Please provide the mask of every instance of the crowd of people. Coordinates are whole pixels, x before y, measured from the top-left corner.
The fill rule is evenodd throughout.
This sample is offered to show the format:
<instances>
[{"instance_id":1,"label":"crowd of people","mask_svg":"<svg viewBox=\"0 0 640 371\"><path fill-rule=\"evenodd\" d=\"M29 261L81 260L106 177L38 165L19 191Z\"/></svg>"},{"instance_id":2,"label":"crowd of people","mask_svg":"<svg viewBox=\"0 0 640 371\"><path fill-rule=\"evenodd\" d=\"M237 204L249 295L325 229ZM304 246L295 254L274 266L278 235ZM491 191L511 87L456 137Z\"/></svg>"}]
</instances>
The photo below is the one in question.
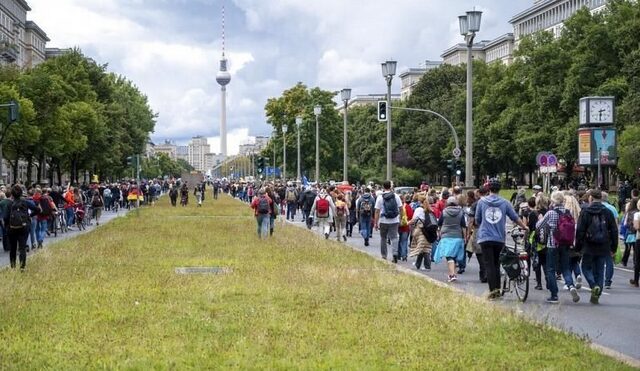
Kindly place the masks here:
<instances>
[{"instance_id":1,"label":"crowd of people","mask_svg":"<svg viewBox=\"0 0 640 371\"><path fill-rule=\"evenodd\" d=\"M507 222L516 225L526 234L522 249L528 253L536 290L549 290L548 303L558 303L559 281L564 280L564 289L575 303L581 301L579 290L586 283L591 290L590 303L598 304L603 291L612 287L616 257L625 267L633 255L634 277L629 284L638 288L640 257L637 236L640 232L639 191L631 190L620 211L609 202L607 193L599 190L560 190L555 187L547 194L538 186L533 187L533 195L527 198L525 189L518 190L511 201L500 196L501 182L490 178L480 189L463 191L460 187L444 188L439 191L424 183L409 193L399 194L395 192L391 182L387 181L380 186L356 186L345 183L324 186L312 185L302 187L291 182L284 184L230 184L228 192L249 203L256 217L258 237L265 238L273 234L275 221L279 217L293 222L300 211L308 229L315 227L327 239L334 237L338 241L347 241L357 226L365 247L369 246L374 230L379 230L381 258L396 262L412 259L416 269L430 270L432 263L447 262L447 281L454 282L465 272L467 262L475 253L479 268L479 280L488 284L490 300L500 298L500 254L508 243ZM619 242L625 246L618 251Z\"/></svg>"}]
</instances>

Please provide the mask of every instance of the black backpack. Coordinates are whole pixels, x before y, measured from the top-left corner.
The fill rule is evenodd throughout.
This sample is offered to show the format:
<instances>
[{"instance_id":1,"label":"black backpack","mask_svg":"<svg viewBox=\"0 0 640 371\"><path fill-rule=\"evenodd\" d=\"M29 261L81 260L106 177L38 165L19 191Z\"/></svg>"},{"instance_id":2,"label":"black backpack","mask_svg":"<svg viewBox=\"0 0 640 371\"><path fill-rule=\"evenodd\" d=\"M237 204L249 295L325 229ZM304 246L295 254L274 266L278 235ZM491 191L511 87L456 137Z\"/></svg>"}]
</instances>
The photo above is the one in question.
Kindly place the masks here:
<instances>
[{"instance_id":1,"label":"black backpack","mask_svg":"<svg viewBox=\"0 0 640 371\"><path fill-rule=\"evenodd\" d=\"M39 205L41 209L41 214L45 216L49 216L53 214L53 210L50 203L52 201L46 196L42 196L39 201Z\"/></svg>"},{"instance_id":2,"label":"black backpack","mask_svg":"<svg viewBox=\"0 0 640 371\"><path fill-rule=\"evenodd\" d=\"M633 222L635 214L639 210L633 210L628 212L625 221L625 225L627 230L627 234L632 234L636 233L636 229L634 228L634 224Z\"/></svg>"},{"instance_id":3,"label":"black backpack","mask_svg":"<svg viewBox=\"0 0 640 371\"><path fill-rule=\"evenodd\" d=\"M399 213L399 207L396 200L396 196L394 192L389 192L383 195L384 217L390 219L396 218Z\"/></svg>"},{"instance_id":4,"label":"black backpack","mask_svg":"<svg viewBox=\"0 0 640 371\"><path fill-rule=\"evenodd\" d=\"M360 214L363 216L367 217L371 215L373 207L372 203L372 196L369 194L364 194L360 202Z\"/></svg>"},{"instance_id":5,"label":"black backpack","mask_svg":"<svg viewBox=\"0 0 640 371\"><path fill-rule=\"evenodd\" d=\"M602 245L608 243L608 230L605 216L601 212L597 214L592 214L589 225L586 232L586 242L596 245ZM608 209L603 211L608 212Z\"/></svg>"},{"instance_id":6,"label":"black backpack","mask_svg":"<svg viewBox=\"0 0 640 371\"><path fill-rule=\"evenodd\" d=\"M30 224L31 218L29 214L29 209L24 201L17 201L12 204L10 211L9 226L12 230L23 229L27 229Z\"/></svg>"},{"instance_id":7,"label":"black backpack","mask_svg":"<svg viewBox=\"0 0 640 371\"><path fill-rule=\"evenodd\" d=\"M269 200L268 200L266 196L261 196L258 202L257 208L258 214L269 214L270 210Z\"/></svg>"},{"instance_id":8,"label":"black backpack","mask_svg":"<svg viewBox=\"0 0 640 371\"><path fill-rule=\"evenodd\" d=\"M437 222L433 213L427 213L424 221L422 221L422 232L426 239L430 243L434 243L438 238L438 233L437 235L438 227Z\"/></svg>"}]
</instances>

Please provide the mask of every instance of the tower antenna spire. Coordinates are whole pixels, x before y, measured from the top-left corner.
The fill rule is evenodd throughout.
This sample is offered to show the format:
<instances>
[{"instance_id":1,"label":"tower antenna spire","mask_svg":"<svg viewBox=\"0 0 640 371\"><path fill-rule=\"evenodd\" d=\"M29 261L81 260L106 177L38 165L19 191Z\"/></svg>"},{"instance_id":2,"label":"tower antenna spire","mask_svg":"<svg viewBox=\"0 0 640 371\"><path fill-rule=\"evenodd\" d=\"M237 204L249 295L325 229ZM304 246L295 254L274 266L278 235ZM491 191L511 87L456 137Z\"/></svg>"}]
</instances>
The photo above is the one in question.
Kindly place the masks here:
<instances>
[{"instance_id":1,"label":"tower antenna spire","mask_svg":"<svg viewBox=\"0 0 640 371\"><path fill-rule=\"evenodd\" d=\"M225 5L224 0L222 0L222 25L221 23L222 29L222 54L224 60L225 52L225 44L226 40L225 29Z\"/></svg>"},{"instance_id":2,"label":"tower antenna spire","mask_svg":"<svg viewBox=\"0 0 640 371\"><path fill-rule=\"evenodd\" d=\"M222 0L222 56L220 61L219 70L216 76L216 81L221 87L221 113L220 130L221 144L220 146L222 155L226 157L227 155L227 140L226 95L226 86L230 83L231 77L230 73L228 71L227 65L228 61L225 55L226 42L225 25L225 5L224 0Z\"/></svg>"}]
</instances>

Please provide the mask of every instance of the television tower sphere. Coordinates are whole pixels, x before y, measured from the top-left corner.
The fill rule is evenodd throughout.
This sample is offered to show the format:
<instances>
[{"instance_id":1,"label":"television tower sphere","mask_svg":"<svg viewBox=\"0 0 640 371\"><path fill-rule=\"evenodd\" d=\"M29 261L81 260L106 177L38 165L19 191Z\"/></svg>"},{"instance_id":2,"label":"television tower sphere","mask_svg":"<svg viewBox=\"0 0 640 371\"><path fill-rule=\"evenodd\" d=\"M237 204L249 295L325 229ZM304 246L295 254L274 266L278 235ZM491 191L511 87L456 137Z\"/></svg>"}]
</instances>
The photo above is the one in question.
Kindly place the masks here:
<instances>
[{"instance_id":1,"label":"television tower sphere","mask_svg":"<svg viewBox=\"0 0 640 371\"><path fill-rule=\"evenodd\" d=\"M224 86L225 86L230 83L231 79L231 75L230 74L227 70L227 61L228 60L224 59L220 61L220 69L216 76L216 80L219 85Z\"/></svg>"}]
</instances>

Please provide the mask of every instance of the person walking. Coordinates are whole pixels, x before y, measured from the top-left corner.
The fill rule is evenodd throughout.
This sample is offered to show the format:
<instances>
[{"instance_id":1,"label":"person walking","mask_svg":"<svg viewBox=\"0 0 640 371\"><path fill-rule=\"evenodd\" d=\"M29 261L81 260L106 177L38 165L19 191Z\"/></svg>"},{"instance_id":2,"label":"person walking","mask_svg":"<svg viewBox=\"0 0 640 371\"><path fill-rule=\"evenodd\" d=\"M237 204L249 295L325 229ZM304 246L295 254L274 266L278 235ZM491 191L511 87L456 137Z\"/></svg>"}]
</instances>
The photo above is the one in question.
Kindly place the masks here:
<instances>
[{"instance_id":1,"label":"person walking","mask_svg":"<svg viewBox=\"0 0 640 371\"><path fill-rule=\"evenodd\" d=\"M254 210L254 215L256 219L257 226L257 230L258 238L262 239L266 239L269 235L271 215L273 201L266 193L265 189L260 189L258 193L258 197L255 197L252 202L250 207Z\"/></svg>"},{"instance_id":2,"label":"person walking","mask_svg":"<svg viewBox=\"0 0 640 371\"><path fill-rule=\"evenodd\" d=\"M636 242L636 234L637 232L634 223L634 215L638 212L637 203L638 199L631 199L631 201L626 204L624 217L622 222L626 230L626 232L624 236L625 246L621 262L624 267L627 267L631 252Z\"/></svg>"},{"instance_id":3,"label":"person walking","mask_svg":"<svg viewBox=\"0 0 640 371\"><path fill-rule=\"evenodd\" d=\"M359 227L359 231L361 235L364 240L364 246L369 246L369 240L372 234L372 223L375 206L376 201L375 200L371 193L371 189L368 187L364 189L364 194L357 199L356 204L356 214L358 218Z\"/></svg>"},{"instance_id":4,"label":"person walking","mask_svg":"<svg viewBox=\"0 0 640 371\"><path fill-rule=\"evenodd\" d=\"M427 225L437 226L437 220L431 209L430 205L426 197L424 196L418 199L419 205L414 212L409 224L412 229L412 234L411 245L409 255L416 258L414 265L419 271L424 264L424 269L428 271L431 269L431 261L432 243L428 241L426 231Z\"/></svg>"},{"instance_id":5,"label":"person walking","mask_svg":"<svg viewBox=\"0 0 640 371\"><path fill-rule=\"evenodd\" d=\"M93 195L91 200L92 212L92 218L96 220L96 224L97 226L101 225L99 223L102 212L102 210L104 206L104 200L100 194L98 190L94 190Z\"/></svg>"},{"instance_id":6,"label":"person walking","mask_svg":"<svg viewBox=\"0 0 640 371\"><path fill-rule=\"evenodd\" d=\"M640 212L636 212L634 215L633 223L636 230L636 241L634 245L633 257L634 265L634 274L633 278L628 282L634 287L640 287L639 281L640 275ZM640 209L640 199L637 203L637 209Z\"/></svg>"},{"instance_id":7,"label":"person walking","mask_svg":"<svg viewBox=\"0 0 640 371\"><path fill-rule=\"evenodd\" d=\"M552 206L544 216L540 216L535 228L545 230L548 236L546 245L547 249L546 270L546 284L551 296L545 300L549 303L556 304L559 302L558 295L558 287L556 277L557 270L561 273L573 299L574 303L579 302L580 297L574 283L570 266L569 249L574 245L575 225L575 220L569 211L564 208L565 196L561 191L554 191L551 195ZM559 267L555 266L559 261Z\"/></svg>"},{"instance_id":8,"label":"person walking","mask_svg":"<svg viewBox=\"0 0 640 371\"><path fill-rule=\"evenodd\" d=\"M14 185L11 189L12 202L9 209L10 210L8 220L4 220L9 229L8 234L10 252L10 268L16 268L17 255L19 254L20 270L24 271L26 267L27 249L27 241L31 226L31 215L37 215L38 211L34 204L26 202L23 196L23 188L19 185Z\"/></svg>"},{"instance_id":9,"label":"person walking","mask_svg":"<svg viewBox=\"0 0 640 371\"><path fill-rule=\"evenodd\" d=\"M604 274L606 257L611 256L616 253L618 242L618 233L615 219L613 215L602 203L602 191L595 189L589 192L589 205L581 210L577 226L576 235L576 249L582 252L582 272L591 289L591 297L590 302L598 305L604 284Z\"/></svg>"},{"instance_id":10,"label":"person walking","mask_svg":"<svg viewBox=\"0 0 640 371\"><path fill-rule=\"evenodd\" d=\"M613 255L608 255L605 259L605 282L604 289L611 289L614 273L614 262ZM602 192L602 203L612 214L616 223L616 230L619 230L618 222L619 220L619 214L617 209L612 205L608 201L608 193L603 191Z\"/></svg>"},{"instance_id":11,"label":"person walking","mask_svg":"<svg viewBox=\"0 0 640 371\"><path fill-rule=\"evenodd\" d=\"M374 225L375 229L380 231L380 250L382 259L387 259L387 255L388 251L387 246L388 240L392 247L393 263L397 263L399 254L398 247L398 229L400 221L400 215L403 204L399 196L393 192L390 179L383 182L383 191L381 195L377 197L375 205L375 212Z\"/></svg>"},{"instance_id":12,"label":"person walking","mask_svg":"<svg viewBox=\"0 0 640 371\"><path fill-rule=\"evenodd\" d=\"M479 268L479 279L481 283L487 283L487 274L485 265L485 261L482 254L482 250L477 241L477 226L475 223L475 212L480 198L486 196L489 191L483 187L476 191L468 191L467 196L467 203L470 204L467 216L467 252L475 253Z\"/></svg>"},{"instance_id":13,"label":"person walking","mask_svg":"<svg viewBox=\"0 0 640 371\"><path fill-rule=\"evenodd\" d=\"M456 269L456 264L466 258L464 247L466 232L466 222L462 208L458 204L457 197L448 197L445 208L442 212L442 215L438 221L440 239L434 260L436 264L444 258L447 262L448 270L448 282L453 282L457 280Z\"/></svg>"},{"instance_id":14,"label":"person walking","mask_svg":"<svg viewBox=\"0 0 640 371\"><path fill-rule=\"evenodd\" d=\"M574 276L574 280L576 289L580 290L582 286L582 272L580 266L580 262L582 257L581 253L577 251L574 244L569 250L569 263L570 269ZM577 227L577 221L578 221L581 209L579 203L577 199L571 191L564 191L565 199L564 207L570 212L576 223L576 229Z\"/></svg>"},{"instance_id":15,"label":"person walking","mask_svg":"<svg viewBox=\"0 0 640 371\"><path fill-rule=\"evenodd\" d=\"M528 228L518 216L510 202L499 196L501 185L499 180L495 178L491 178L488 183L489 195L480 199L477 206L474 220L478 226L478 242L481 247L483 256L485 260L485 267L487 271L487 278L490 292L489 299L496 299L501 296L500 289L500 266L499 259L500 253L505 246L506 236L506 217L510 219L522 228L528 231Z\"/></svg>"},{"instance_id":16,"label":"person walking","mask_svg":"<svg viewBox=\"0 0 640 371\"><path fill-rule=\"evenodd\" d=\"M304 222L305 222L308 229L311 229L313 221L311 211L315 203L317 195L316 191L313 188L309 187L300 195L300 202L302 205L302 210Z\"/></svg>"},{"instance_id":17,"label":"person walking","mask_svg":"<svg viewBox=\"0 0 640 371\"><path fill-rule=\"evenodd\" d=\"M331 197L323 187L317 196L310 212L314 219L318 225L319 231L323 233L326 239L329 238L331 227L330 223L333 219L335 214L335 205Z\"/></svg>"},{"instance_id":18,"label":"person walking","mask_svg":"<svg viewBox=\"0 0 640 371\"><path fill-rule=\"evenodd\" d=\"M405 197L405 201L401 215L401 221L398 229L399 235L398 250L399 248L399 259L402 261L407 261L408 253L409 235L410 237L411 227L408 222L413 219L414 212L411 206L412 198L408 193Z\"/></svg>"},{"instance_id":19,"label":"person walking","mask_svg":"<svg viewBox=\"0 0 640 371\"><path fill-rule=\"evenodd\" d=\"M339 242L342 238L346 243L347 239L347 232L346 228L349 215L349 209L347 204L345 200L345 196L342 194L338 194L335 204L335 208L336 212L334 218L334 222L336 229L337 239Z\"/></svg>"},{"instance_id":20,"label":"person walking","mask_svg":"<svg viewBox=\"0 0 640 371\"><path fill-rule=\"evenodd\" d=\"M292 182L289 182L285 192L286 196L286 220L294 221L297 209L297 202L299 194Z\"/></svg>"}]
</instances>

